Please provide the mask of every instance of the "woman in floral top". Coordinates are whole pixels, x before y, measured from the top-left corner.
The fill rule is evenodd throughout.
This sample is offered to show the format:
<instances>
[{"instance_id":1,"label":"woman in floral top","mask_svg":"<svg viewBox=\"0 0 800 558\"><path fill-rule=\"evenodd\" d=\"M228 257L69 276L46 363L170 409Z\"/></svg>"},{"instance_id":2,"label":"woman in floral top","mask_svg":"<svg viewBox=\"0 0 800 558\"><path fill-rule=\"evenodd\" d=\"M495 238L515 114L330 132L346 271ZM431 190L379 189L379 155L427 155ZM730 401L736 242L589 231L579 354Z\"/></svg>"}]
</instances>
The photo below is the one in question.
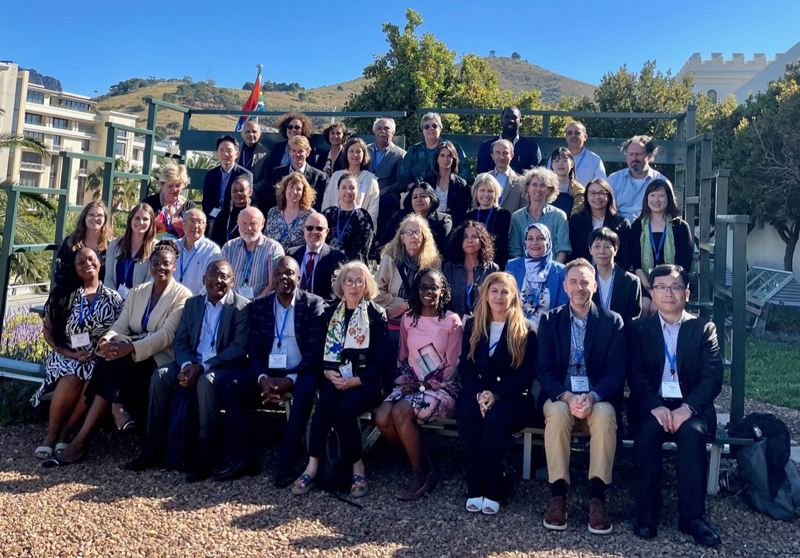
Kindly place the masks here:
<instances>
[{"instance_id":1,"label":"woman in floral top","mask_svg":"<svg viewBox=\"0 0 800 558\"><path fill-rule=\"evenodd\" d=\"M280 181L276 187L277 207L270 208L266 220L264 235L280 243L285 252L296 246L305 244L303 229L306 219L313 211L313 205L316 198L316 191L309 184L304 176L299 173L291 173Z\"/></svg>"},{"instance_id":2,"label":"woman in floral top","mask_svg":"<svg viewBox=\"0 0 800 558\"><path fill-rule=\"evenodd\" d=\"M151 207L156 217L156 234L159 239L167 238L178 239L184 236L183 226L184 213L197 207L196 203L181 194L189 182L186 166L168 163L161 170L159 177L159 182L162 192L147 197L142 201Z\"/></svg>"}]
</instances>

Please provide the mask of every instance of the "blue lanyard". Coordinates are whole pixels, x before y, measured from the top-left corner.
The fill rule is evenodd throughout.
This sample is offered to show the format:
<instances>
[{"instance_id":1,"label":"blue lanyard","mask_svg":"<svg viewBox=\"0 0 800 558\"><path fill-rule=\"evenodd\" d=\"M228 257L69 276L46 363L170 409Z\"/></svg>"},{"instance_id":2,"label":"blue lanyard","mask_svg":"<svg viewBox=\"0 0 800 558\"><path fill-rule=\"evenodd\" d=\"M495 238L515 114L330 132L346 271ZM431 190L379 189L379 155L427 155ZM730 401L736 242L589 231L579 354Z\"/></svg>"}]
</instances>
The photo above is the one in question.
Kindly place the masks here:
<instances>
[{"instance_id":1,"label":"blue lanyard","mask_svg":"<svg viewBox=\"0 0 800 558\"><path fill-rule=\"evenodd\" d=\"M84 307L84 302L85 298L82 294L80 301L79 320L80 327L82 327L86 318L90 316L101 295L102 291L102 283L100 283L97 291L93 300L85 315L83 311Z\"/></svg>"},{"instance_id":2,"label":"blue lanyard","mask_svg":"<svg viewBox=\"0 0 800 558\"><path fill-rule=\"evenodd\" d=\"M123 285L127 285L128 278L129 274L135 263L135 256L130 258L126 258L125 263L125 273L122 279L122 282L117 286ZM133 283L133 278L131 278L131 286Z\"/></svg>"},{"instance_id":3,"label":"blue lanyard","mask_svg":"<svg viewBox=\"0 0 800 558\"><path fill-rule=\"evenodd\" d=\"M499 340L490 345L489 349L489 353L497 347L499 343Z\"/></svg>"},{"instance_id":4,"label":"blue lanyard","mask_svg":"<svg viewBox=\"0 0 800 558\"><path fill-rule=\"evenodd\" d=\"M249 165L253 158L253 156L251 156L249 160L245 160L246 153L246 149L248 149L244 146L243 145L242 149L240 161L241 162L241 166L250 170ZM254 150L255 152L255 148L254 146Z\"/></svg>"},{"instance_id":5,"label":"blue lanyard","mask_svg":"<svg viewBox=\"0 0 800 558\"><path fill-rule=\"evenodd\" d=\"M477 214L478 220L482 222L487 229L488 231L488 224L494 210L494 206L493 205L490 209L485 221L480 220L480 214L481 210L479 209L477 210Z\"/></svg>"},{"instance_id":6,"label":"blue lanyard","mask_svg":"<svg viewBox=\"0 0 800 558\"><path fill-rule=\"evenodd\" d=\"M142 332L146 331L149 320L152 310L151 306L152 302L152 293L148 301L147 306L141 322L142 328Z\"/></svg>"},{"instance_id":7,"label":"blue lanyard","mask_svg":"<svg viewBox=\"0 0 800 558\"><path fill-rule=\"evenodd\" d=\"M667 235L667 231L666 227L668 227L670 223L665 223L665 227L660 240L658 247L656 247L651 223L648 223L649 235L652 248L654 252L653 256L654 262L658 259L660 253L663 247L665 239Z\"/></svg>"},{"instance_id":8,"label":"blue lanyard","mask_svg":"<svg viewBox=\"0 0 800 558\"><path fill-rule=\"evenodd\" d=\"M238 227L238 221L232 230L231 228L230 230L230 225L231 213L229 212L226 228L226 239L229 240L234 231L235 232Z\"/></svg>"},{"instance_id":9,"label":"blue lanyard","mask_svg":"<svg viewBox=\"0 0 800 558\"><path fill-rule=\"evenodd\" d=\"M216 323L211 336L211 342L210 344L212 349L214 348L216 340L218 329L221 320L222 312L221 308L217 318ZM207 332L211 329L207 321L208 311L204 315L203 322ZM220 302L217 304L221 304L221 300Z\"/></svg>"},{"instance_id":10,"label":"blue lanyard","mask_svg":"<svg viewBox=\"0 0 800 558\"><path fill-rule=\"evenodd\" d=\"M285 218L282 213L281 216L284 226L284 231L279 239L282 240L286 238L293 228L300 216L300 212L292 222L291 224L287 224Z\"/></svg>"},{"instance_id":11,"label":"blue lanyard","mask_svg":"<svg viewBox=\"0 0 800 558\"><path fill-rule=\"evenodd\" d=\"M466 285L466 306L468 312L471 309L472 299L472 292L474 287L474 283L470 285Z\"/></svg>"},{"instance_id":12,"label":"blue lanyard","mask_svg":"<svg viewBox=\"0 0 800 558\"><path fill-rule=\"evenodd\" d=\"M199 247L195 246L195 249L184 268L183 263L185 248L185 240L180 253L179 264L181 275L180 279L180 283L183 283L185 278L185 274L191 265L192 261L199 251Z\"/></svg>"},{"instance_id":13,"label":"blue lanyard","mask_svg":"<svg viewBox=\"0 0 800 558\"><path fill-rule=\"evenodd\" d=\"M252 252L248 252L245 245L246 256L245 254L246 259L246 263L243 275L243 285L248 285L249 283L250 271L253 258L255 253L255 248Z\"/></svg>"},{"instance_id":14,"label":"blue lanyard","mask_svg":"<svg viewBox=\"0 0 800 558\"><path fill-rule=\"evenodd\" d=\"M581 156L579 160L575 165L575 170L577 173L577 171L580 167L586 155L586 151L588 151L584 148Z\"/></svg>"},{"instance_id":15,"label":"blue lanyard","mask_svg":"<svg viewBox=\"0 0 800 558\"><path fill-rule=\"evenodd\" d=\"M290 308L284 309L284 316L282 325L280 331L278 331L277 322L277 311L278 305L277 300L277 296L276 294L274 301L275 329L275 332L278 339L278 348L280 349L282 346L282 342L285 331L287 320L288 322L288 315Z\"/></svg>"},{"instance_id":16,"label":"blue lanyard","mask_svg":"<svg viewBox=\"0 0 800 558\"><path fill-rule=\"evenodd\" d=\"M585 348L582 343L579 349L577 341L575 334L574 322L574 318L573 318L570 325L571 329L571 334L572 346L575 352L576 364L576 368L580 369L582 360L583 362L585 352Z\"/></svg>"},{"instance_id":17,"label":"blue lanyard","mask_svg":"<svg viewBox=\"0 0 800 558\"><path fill-rule=\"evenodd\" d=\"M611 280L605 300L602 299L602 291L600 294L602 304L605 309L610 309L610 304L612 296L614 282L615 280L615 270L612 266L612 273ZM599 273L597 277L599 278ZM598 283L599 285L599 279Z\"/></svg>"},{"instance_id":18,"label":"blue lanyard","mask_svg":"<svg viewBox=\"0 0 800 558\"><path fill-rule=\"evenodd\" d=\"M356 212L356 208L353 209L350 214L346 221L343 229L340 228L340 218L342 210L341 207L338 207L337 216L337 240L340 247L341 247L344 234L346 231L350 221Z\"/></svg>"},{"instance_id":19,"label":"blue lanyard","mask_svg":"<svg viewBox=\"0 0 800 558\"><path fill-rule=\"evenodd\" d=\"M671 376L674 379L677 369L677 362L676 364L677 355L671 355L667 344L666 340L664 340L665 355L669 363Z\"/></svg>"}]
</instances>

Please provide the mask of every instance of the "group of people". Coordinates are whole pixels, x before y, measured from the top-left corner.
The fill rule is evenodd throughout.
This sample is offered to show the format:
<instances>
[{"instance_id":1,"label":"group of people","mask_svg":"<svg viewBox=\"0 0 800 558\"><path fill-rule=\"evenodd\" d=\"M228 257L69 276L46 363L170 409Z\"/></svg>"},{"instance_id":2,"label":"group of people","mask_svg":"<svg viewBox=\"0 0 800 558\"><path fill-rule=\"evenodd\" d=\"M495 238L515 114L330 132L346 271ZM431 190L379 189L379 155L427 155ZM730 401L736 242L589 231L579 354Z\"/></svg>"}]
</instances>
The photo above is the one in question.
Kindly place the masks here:
<instances>
[{"instance_id":1,"label":"group of people","mask_svg":"<svg viewBox=\"0 0 800 558\"><path fill-rule=\"evenodd\" d=\"M504 463L515 433L542 420L551 499L542 523L547 529L566 530L571 433L577 429L590 435L588 530L601 535L614 529L604 500L612 475L625 386L629 385L628 425L635 440L637 535L655 538L660 506L661 442L677 441L679 528L704 545L719 544L719 536L705 518L703 479L707 465L706 440L716 426L713 402L722 387L722 367L714 325L686 313L693 245L689 227L681 218L670 182L649 167L656 150L650 137L636 136L624 144L629 167L606 178L601 159L584 148L586 129L576 121L567 127L567 147L555 150L546 169L536 142L518 135L521 113L513 106L502 112L503 133L481 145L474 182L462 148L441 138L440 116L426 113L421 124L424 140L405 152L392 143L395 122L386 118L374 121L375 143L368 145L335 124L324 131L332 150L311 160L311 122L295 112L280 120L286 141L265 152L253 121L244 125L242 149L231 135L216 142L220 166L206 174L201 209L183 196L185 168L168 164L161 173L162 192L131 209L123 237L112 240L108 210L98 201L86 206L73 233L60 249L55 273L60 278L45 307L45 339L51 347L46 380L32 402L52 397L47 435L35 454L49 467L65 466L84 458L91 436L109 409L120 431L142 426L147 438L143 452L125 467L137 471L161 465L186 470L189 483L211 478L227 481L259 473L258 447L248 429L248 408L291 401L285 432L275 463L275 484L301 496L317 486L333 432L350 472L350 495L359 498L369 493L358 417L371 410L382 436L405 451L413 473L396 495L401 500L419 499L437 485L436 466L423 447L419 426L442 419L456 418L468 488L466 511L492 515L512 492ZM293 469L306 437L308 458L303 471ZM380 251L377 271L372 271L373 240ZM229 454L220 457L220 437L226 440Z\"/></svg>"}]
</instances>

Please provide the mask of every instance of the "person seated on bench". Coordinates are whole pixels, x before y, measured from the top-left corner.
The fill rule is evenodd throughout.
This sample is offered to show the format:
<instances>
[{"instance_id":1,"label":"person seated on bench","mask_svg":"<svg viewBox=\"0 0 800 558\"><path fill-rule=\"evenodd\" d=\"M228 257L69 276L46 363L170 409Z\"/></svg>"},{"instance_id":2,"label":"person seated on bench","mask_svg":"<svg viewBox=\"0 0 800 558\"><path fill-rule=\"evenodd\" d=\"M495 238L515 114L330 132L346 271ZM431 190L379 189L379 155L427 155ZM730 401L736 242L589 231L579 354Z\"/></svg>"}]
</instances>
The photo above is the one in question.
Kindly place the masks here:
<instances>
[{"instance_id":1,"label":"person seated on bench","mask_svg":"<svg viewBox=\"0 0 800 558\"><path fill-rule=\"evenodd\" d=\"M301 173L290 173L275 185L277 206L270 208L267 214L264 235L280 243L286 253L294 247L302 245L304 241L303 232L303 226L308 216L314 212L313 208L316 192Z\"/></svg>"},{"instance_id":2,"label":"person seated on bench","mask_svg":"<svg viewBox=\"0 0 800 558\"><path fill-rule=\"evenodd\" d=\"M375 421L382 434L395 445L404 448L411 463L413 475L408 485L397 492L396 497L402 500L415 500L430 492L436 483L437 477L430 459L423 451L418 426L454 416L459 388L456 375L462 345L463 329L460 317L447 309L451 296L449 285L441 272L432 268L425 268L418 273L412 284L409 300L409 311L402 317L398 358L398 373L394 383L398 385L376 411Z\"/></svg>"},{"instance_id":3,"label":"person seated on bench","mask_svg":"<svg viewBox=\"0 0 800 558\"><path fill-rule=\"evenodd\" d=\"M567 486L570 482L569 466L571 434L576 426L590 435L589 482L589 532L596 534L609 534L613 527L605 509L605 493L607 485L611 483L617 436L617 409L622 398L627 366L626 344L622 318L618 314L592 303L592 297L597 288L594 267L582 257L567 264L564 286L570 302L546 314L541 320L538 331L537 374L545 400L543 408L545 423L545 450L552 497L542 524L548 529L564 531L567 527Z\"/></svg>"},{"instance_id":4,"label":"person seated on bench","mask_svg":"<svg viewBox=\"0 0 800 558\"><path fill-rule=\"evenodd\" d=\"M130 290L137 286L150 280L149 267L149 259L157 242L156 233L155 215L151 207L144 203L139 203L128 212L127 222L123 235L110 241L106 255L106 274L104 283L119 293L123 300L127 299Z\"/></svg>"},{"instance_id":5,"label":"person seated on bench","mask_svg":"<svg viewBox=\"0 0 800 558\"><path fill-rule=\"evenodd\" d=\"M184 236L184 220L187 212L197 207L195 202L185 197L183 193L189 182L186 166L181 164L167 163L160 169L159 180L160 192L146 197L141 201L150 205L156 216L157 235L159 239L171 239L176 241Z\"/></svg>"},{"instance_id":6,"label":"person seated on bench","mask_svg":"<svg viewBox=\"0 0 800 558\"><path fill-rule=\"evenodd\" d=\"M230 203L221 210L217 217L216 222L209 225L209 229L208 238L221 247L228 241L239 237L238 216L240 212L250 206L252 202L253 192L253 187L246 176L240 176L232 183L231 190L231 198Z\"/></svg>"},{"instance_id":7,"label":"person seated on bench","mask_svg":"<svg viewBox=\"0 0 800 558\"><path fill-rule=\"evenodd\" d=\"M504 472L504 458L513 444L513 434L532 424L536 405L530 393L534 382L537 345L535 330L532 323L524 317L515 279L507 273L497 272L489 274L481 288L474 315L466 320L459 371L463 384L463 390L458 401L457 423L468 487L466 511L491 515L499 512L499 501L510 496L511 482Z\"/></svg>"},{"instance_id":8,"label":"person seated on bench","mask_svg":"<svg viewBox=\"0 0 800 558\"><path fill-rule=\"evenodd\" d=\"M332 235L327 241L331 247L344 253L347 260L359 260L368 263L368 257L375 234L375 229L372 218L366 210L356 204L356 200L359 188L358 177L348 172L338 174L338 205L325 208L322 213L332 228Z\"/></svg>"},{"instance_id":9,"label":"person seated on bench","mask_svg":"<svg viewBox=\"0 0 800 558\"><path fill-rule=\"evenodd\" d=\"M209 478L214 467L213 451L219 411L219 387L233 368L247 366L247 341L250 307L249 301L233 292L232 287L235 279L229 263L225 261L215 261L208 265L203 278L206 293L187 299L174 342L175 360L155 371L150 379L147 435L149 440L142 454L127 464L125 468L132 471L140 471L160 464L164 459L167 446L167 433L170 416L170 401L176 390L195 388L199 413L199 451L186 481L195 482Z\"/></svg>"},{"instance_id":10,"label":"person seated on bench","mask_svg":"<svg viewBox=\"0 0 800 558\"><path fill-rule=\"evenodd\" d=\"M444 264L443 272L448 281L454 294L451 303L451 309L463 319L465 315L471 315L476 306L479 295L479 289L488 275L501 269L494 262L494 246L491 236L482 224L468 219L454 231L451 241L451 259Z\"/></svg>"},{"instance_id":11,"label":"person seated on bench","mask_svg":"<svg viewBox=\"0 0 800 558\"><path fill-rule=\"evenodd\" d=\"M283 443L279 452L274 484L279 488L286 488L296 479L291 470L292 461L303 440L316 395L322 383L322 356L325 339L324 302L322 298L299 289L300 269L293 257L285 256L278 259L272 273L273 293L256 299L251 308L248 347L250 368L238 370L227 378L222 390L223 407L226 411L224 423L231 452L232 467L215 477L218 481L232 480L259 472L259 466L252 447L254 442L247 429L247 409L262 403L280 403L284 394L292 392L292 403Z\"/></svg>"},{"instance_id":12,"label":"person seated on bench","mask_svg":"<svg viewBox=\"0 0 800 558\"><path fill-rule=\"evenodd\" d=\"M109 212L103 201L95 200L86 204L80 214L75 225L75 230L64 239L56 255L53 273L53 281L56 286L68 276L74 276L74 267L75 253L84 246L94 249L100 261L100 267L98 277L100 281L105 281L106 252L113 238L113 223ZM116 285L111 285L112 289Z\"/></svg>"},{"instance_id":13,"label":"person seated on bench","mask_svg":"<svg viewBox=\"0 0 800 558\"><path fill-rule=\"evenodd\" d=\"M716 415L714 400L722 389L723 367L714 323L686 313L685 308L689 295L687 273L681 266L665 264L655 267L650 273L651 297L657 309L656 315L634 321L630 324L632 357L629 378L632 404L638 405L640 416L639 429L634 448L637 477L635 493L637 518L634 532L640 537L648 539L656 536L661 500L662 443L671 440L677 443L677 486L679 530L690 535L699 544L713 546L721 543L718 533L705 518L704 478L708 467L706 441L716 433Z\"/></svg>"},{"instance_id":14,"label":"person seated on bench","mask_svg":"<svg viewBox=\"0 0 800 558\"><path fill-rule=\"evenodd\" d=\"M47 430L43 445L35 449L35 456L41 459L47 459L67 448L67 436L86 411L83 392L92 375L97 361L94 352L100 339L117 319L123 308L123 300L114 290L102 284L99 279L101 265L99 257L94 248L84 246L76 252L69 252L66 257L75 262L64 262L66 271L49 296L45 308L43 334L45 341L52 349L45 362L45 379L41 386L31 398L31 404L35 407L39 405L44 394L52 393Z\"/></svg>"},{"instance_id":15,"label":"person seated on bench","mask_svg":"<svg viewBox=\"0 0 800 558\"><path fill-rule=\"evenodd\" d=\"M302 475L293 483L292 492L297 495L307 493L314 485L320 459L325 456L328 434L333 426L338 433L343 463L352 464L351 497L361 497L367 494L368 488L362 456L362 444L358 416L375 408L380 402L385 382L381 360L381 346L386 337L387 323L385 311L372 301L378 293L377 286L364 262L354 261L343 265L334 280L333 290L340 301L329 307L326 313L327 327L323 357L324 378L310 427L309 444L309 461Z\"/></svg>"},{"instance_id":16,"label":"person seated on bench","mask_svg":"<svg viewBox=\"0 0 800 558\"><path fill-rule=\"evenodd\" d=\"M296 260L301 269L299 288L303 290L321 297L327 302L331 302L334 298L332 283L336 269L347 259L344 253L332 247L326 243L329 231L328 221L322 213L312 212L306 219L303 226L304 243L291 249L287 254Z\"/></svg>"},{"instance_id":17,"label":"person seated on bench","mask_svg":"<svg viewBox=\"0 0 800 558\"><path fill-rule=\"evenodd\" d=\"M508 210L501 207L499 202L502 198L502 190L498 182L491 173L482 173L476 177L472 191L473 209L467 213L467 219L482 223L491 236L494 247L494 261L501 270L505 269L508 259L508 251L511 214Z\"/></svg>"},{"instance_id":18,"label":"person seated on bench","mask_svg":"<svg viewBox=\"0 0 800 558\"><path fill-rule=\"evenodd\" d=\"M641 313L641 285L639 279L633 274L616 265L616 256L620 247L620 237L609 228L603 227L591 231L588 238L589 250L594 260L597 272L596 277L598 288L593 297L594 303L620 314L625 324L639 317Z\"/></svg>"}]
</instances>

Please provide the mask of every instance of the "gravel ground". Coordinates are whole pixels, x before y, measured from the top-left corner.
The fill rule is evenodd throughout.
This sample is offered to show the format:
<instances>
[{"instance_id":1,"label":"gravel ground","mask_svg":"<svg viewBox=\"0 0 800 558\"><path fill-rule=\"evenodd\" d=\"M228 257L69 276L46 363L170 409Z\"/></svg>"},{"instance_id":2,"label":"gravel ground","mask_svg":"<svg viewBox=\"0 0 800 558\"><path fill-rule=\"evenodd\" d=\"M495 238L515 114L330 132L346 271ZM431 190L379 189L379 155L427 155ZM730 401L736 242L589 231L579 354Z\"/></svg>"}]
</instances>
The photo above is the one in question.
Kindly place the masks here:
<instances>
[{"instance_id":1,"label":"gravel ground","mask_svg":"<svg viewBox=\"0 0 800 558\"><path fill-rule=\"evenodd\" d=\"M302 498L273 488L271 480L275 441L280 435L281 417L260 416L258 420L258 440L263 440L265 475L225 484L210 481L188 486L179 473L159 471L134 474L118 468L137 453L141 439L103 432L97 437L84 463L54 471L42 470L32 453L44 430L41 423L2 428L0 436L0 557L53 557L348 556L359 557L565 556L574 557L619 556L675 557L680 556L800 556L800 522L786 524L752 512L739 493L741 486L735 479L728 493L708 500L708 518L720 528L723 546L707 551L676 530L675 473L670 459L665 476L667 494L658 539L643 542L632 535L632 467L630 451L617 455L615 486L608 493L615 532L605 538L587 533L587 481L578 479L570 495L570 529L561 533L546 532L540 523L550 495L544 482L519 480L513 497L495 518L464 512L465 482L458 466L458 440L426 432L424 440L443 476L432 495L411 504L394 500L393 494L410 472L403 455L382 440L366 456L371 493L355 507L317 490ZM573 452L573 465L585 473L588 458L585 452ZM518 480L521 466L521 446L510 458Z\"/></svg>"},{"instance_id":2,"label":"gravel ground","mask_svg":"<svg viewBox=\"0 0 800 558\"><path fill-rule=\"evenodd\" d=\"M772 413L786 424L791 436L792 441L792 445L800 445L800 411L746 398L744 414L746 416L751 413ZM729 412L730 408L731 390L730 386L725 385L715 402L718 412Z\"/></svg>"}]
</instances>

